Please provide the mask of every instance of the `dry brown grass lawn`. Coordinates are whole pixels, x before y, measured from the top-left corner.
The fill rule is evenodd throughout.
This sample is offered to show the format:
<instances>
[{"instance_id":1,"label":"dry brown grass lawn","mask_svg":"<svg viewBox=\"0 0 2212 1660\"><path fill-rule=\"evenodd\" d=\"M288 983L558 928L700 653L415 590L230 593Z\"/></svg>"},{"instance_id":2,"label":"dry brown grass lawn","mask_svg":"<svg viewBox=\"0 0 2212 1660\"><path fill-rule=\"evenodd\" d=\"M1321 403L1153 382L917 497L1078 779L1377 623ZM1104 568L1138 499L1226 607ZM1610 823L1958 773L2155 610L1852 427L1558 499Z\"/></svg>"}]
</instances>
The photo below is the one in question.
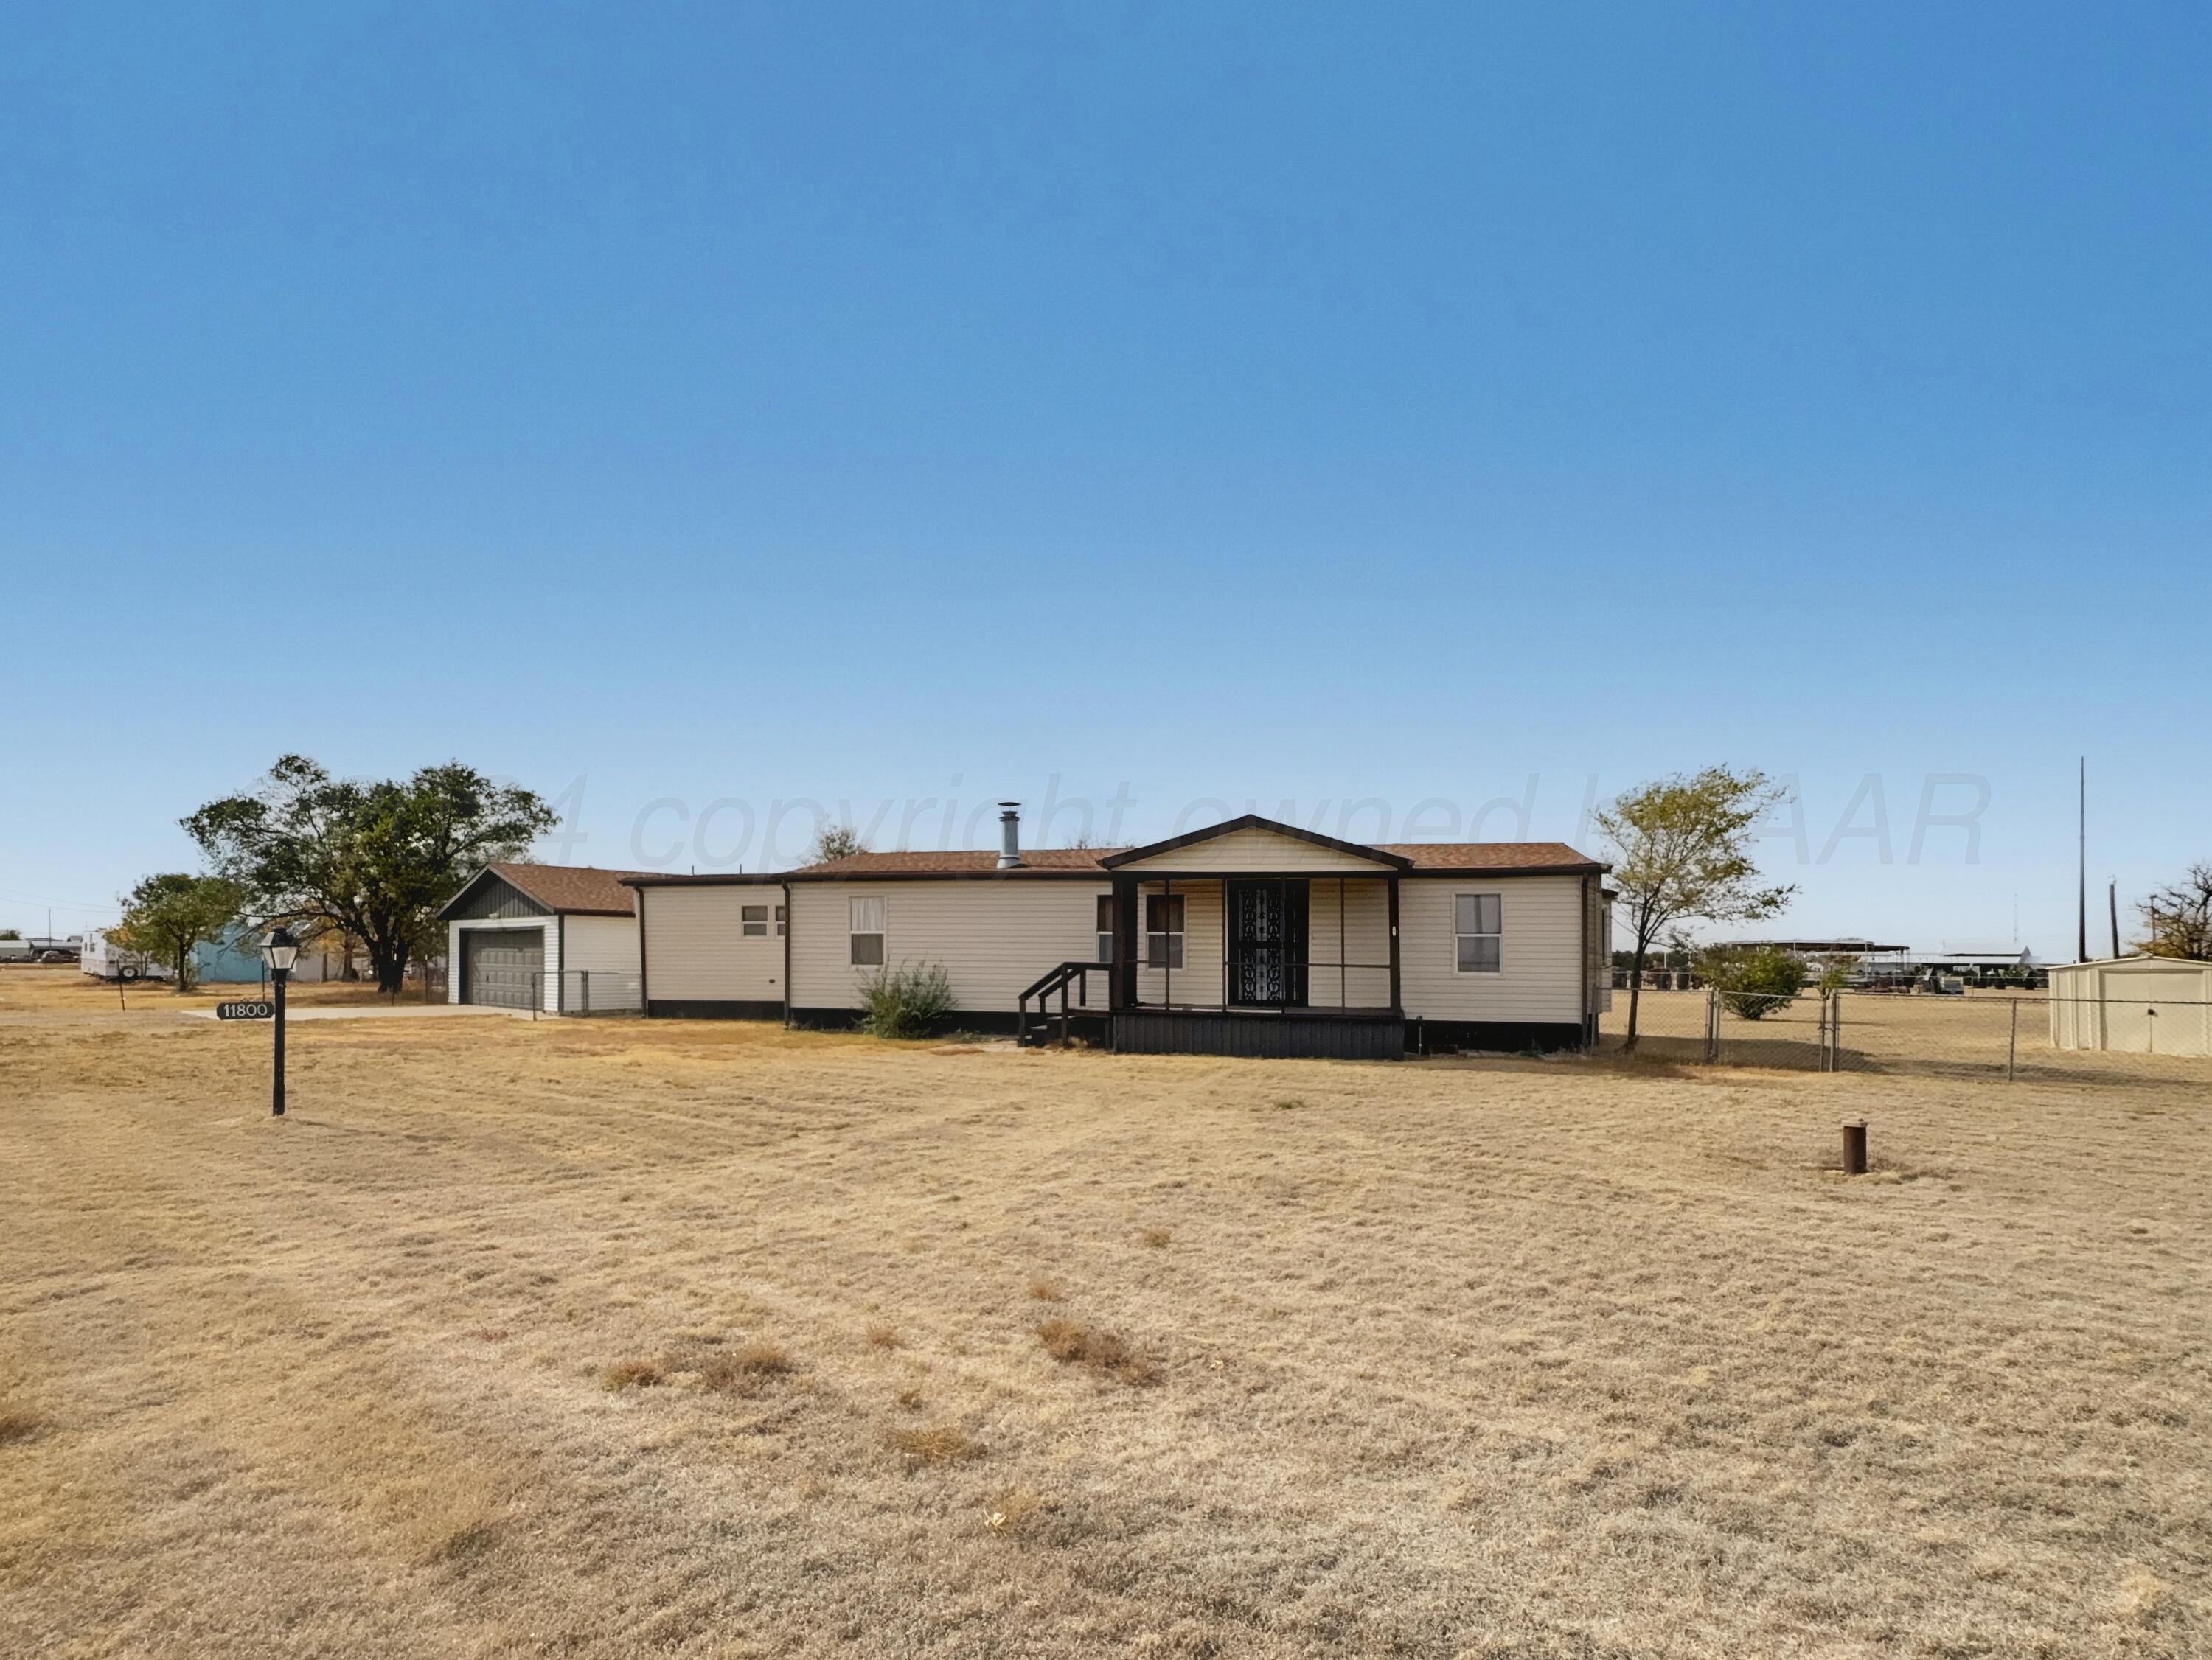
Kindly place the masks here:
<instances>
[{"instance_id":1,"label":"dry brown grass lawn","mask_svg":"<svg viewBox=\"0 0 2212 1660\"><path fill-rule=\"evenodd\" d=\"M384 1021L305 1024L294 1034L293 1118L265 1117L266 1028L221 1027L14 972L0 977L0 1655L88 1657L671 1655L2196 1656L2212 1651L2211 1105L2188 1091L1605 1069L1586 1063L1272 1063L897 1046L733 1024ZM1037 1329L1048 1318L1117 1339L1159 1372L1142 1389L1056 1360ZM1840 1118L1871 1119L1878 1176L1850 1183L1830 1168ZM657 1387L606 1387L625 1365L652 1366Z\"/></svg>"}]
</instances>

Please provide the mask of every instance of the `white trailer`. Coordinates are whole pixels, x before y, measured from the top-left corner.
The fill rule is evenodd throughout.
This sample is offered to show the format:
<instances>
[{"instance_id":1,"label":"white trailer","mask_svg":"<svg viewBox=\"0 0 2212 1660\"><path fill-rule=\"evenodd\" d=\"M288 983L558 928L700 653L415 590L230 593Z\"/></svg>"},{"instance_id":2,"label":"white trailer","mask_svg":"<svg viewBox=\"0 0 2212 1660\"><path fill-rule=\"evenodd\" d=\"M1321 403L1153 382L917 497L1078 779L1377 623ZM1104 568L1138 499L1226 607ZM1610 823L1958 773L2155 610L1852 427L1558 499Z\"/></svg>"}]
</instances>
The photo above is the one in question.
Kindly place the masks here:
<instances>
[{"instance_id":1,"label":"white trailer","mask_svg":"<svg viewBox=\"0 0 2212 1660\"><path fill-rule=\"evenodd\" d=\"M85 935L79 960L83 973L107 981L134 981L143 978L161 979L171 977L169 969L149 960L143 954L130 951L110 942L102 930L91 930Z\"/></svg>"}]
</instances>

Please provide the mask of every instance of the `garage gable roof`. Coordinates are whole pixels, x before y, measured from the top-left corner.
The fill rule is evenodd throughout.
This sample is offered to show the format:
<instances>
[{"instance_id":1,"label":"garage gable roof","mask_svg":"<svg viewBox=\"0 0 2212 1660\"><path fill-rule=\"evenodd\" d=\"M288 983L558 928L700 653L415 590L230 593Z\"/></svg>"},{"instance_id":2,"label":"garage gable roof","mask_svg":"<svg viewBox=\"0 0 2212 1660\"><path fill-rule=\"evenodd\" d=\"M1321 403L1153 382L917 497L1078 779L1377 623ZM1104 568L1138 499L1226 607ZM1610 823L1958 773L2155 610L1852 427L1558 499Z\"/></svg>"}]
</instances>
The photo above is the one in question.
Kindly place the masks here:
<instances>
[{"instance_id":1,"label":"garage gable roof","mask_svg":"<svg viewBox=\"0 0 2212 1660\"><path fill-rule=\"evenodd\" d=\"M444 920L472 912L489 884L502 884L544 914L585 914L628 917L634 914L633 892L623 885L624 879L640 874L587 867L574 867L502 862L488 865L461 888L438 914Z\"/></svg>"}]
</instances>

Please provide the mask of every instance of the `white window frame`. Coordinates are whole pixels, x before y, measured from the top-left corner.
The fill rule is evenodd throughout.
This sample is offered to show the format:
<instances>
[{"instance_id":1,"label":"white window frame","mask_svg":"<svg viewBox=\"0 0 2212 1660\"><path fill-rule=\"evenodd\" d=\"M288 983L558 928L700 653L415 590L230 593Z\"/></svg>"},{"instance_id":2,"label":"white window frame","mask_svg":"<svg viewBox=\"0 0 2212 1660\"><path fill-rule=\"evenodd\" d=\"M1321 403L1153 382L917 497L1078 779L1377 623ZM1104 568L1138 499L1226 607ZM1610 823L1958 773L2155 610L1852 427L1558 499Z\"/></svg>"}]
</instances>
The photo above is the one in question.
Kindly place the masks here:
<instances>
[{"instance_id":1,"label":"white window frame","mask_svg":"<svg viewBox=\"0 0 2212 1660\"><path fill-rule=\"evenodd\" d=\"M781 938L786 936L787 924L787 907L784 905L780 904L773 906L774 927L775 936Z\"/></svg>"},{"instance_id":2,"label":"white window frame","mask_svg":"<svg viewBox=\"0 0 2212 1660\"><path fill-rule=\"evenodd\" d=\"M1453 897L1455 916L1454 948L1455 973L1492 975L1503 972L1503 893L1492 890L1455 894ZM1492 961L1489 966L1468 966L1468 942L1491 941ZM1483 928L1485 900L1491 909L1492 928ZM1473 907L1472 928L1468 912L1470 902Z\"/></svg>"},{"instance_id":3,"label":"white window frame","mask_svg":"<svg viewBox=\"0 0 2212 1660\"><path fill-rule=\"evenodd\" d=\"M769 933L769 906L765 905L740 905L741 937L767 937Z\"/></svg>"},{"instance_id":4,"label":"white window frame","mask_svg":"<svg viewBox=\"0 0 2212 1660\"><path fill-rule=\"evenodd\" d=\"M888 961L887 902L883 896L852 897L848 901L848 952L851 966L860 967L881 967ZM869 948L860 943L866 939L874 941L872 957L862 954Z\"/></svg>"},{"instance_id":5,"label":"white window frame","mask_svg":"<svg viewBox=\"0 0 2212 1660\"><path fill-rule=\"evenodd\" d=\"M1104 915L1104 924L1097 928L1097 962L1109 963L1113 960L1114 930L1112 922L1112 895L1097 895L1097 909Z\"/></svg>"},{"instance_id":6,"label":"white window frame","mask_svg":"<svg viewBox=\"0 0 2212 1660\"><path fill-rule=\"evenodd\" d=\"M1151 969L1184 970L1187 933L1187 896L1180 894L1155 894L1146 895L1146 942L1145 966ZM1152 927L1155 906L1164 907L1169 926L1156 930ZM1171 925L1178 920L1184 924L1181 928Z\"/></svg>"}]
</instances>

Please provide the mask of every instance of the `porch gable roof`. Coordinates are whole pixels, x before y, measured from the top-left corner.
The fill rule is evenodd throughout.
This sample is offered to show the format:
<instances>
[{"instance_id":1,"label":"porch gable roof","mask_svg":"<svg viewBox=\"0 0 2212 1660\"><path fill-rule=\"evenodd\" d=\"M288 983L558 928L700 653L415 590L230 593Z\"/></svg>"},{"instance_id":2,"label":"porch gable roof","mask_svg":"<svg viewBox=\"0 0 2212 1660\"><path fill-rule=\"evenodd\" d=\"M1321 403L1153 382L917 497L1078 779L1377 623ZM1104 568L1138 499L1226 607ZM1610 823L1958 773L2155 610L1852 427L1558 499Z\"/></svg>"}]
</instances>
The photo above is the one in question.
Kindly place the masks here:
<instances>
[{"instance_id":1,"label":"porch gable roof","mask_svg":"<svg viewBox=\"0 0 2212 1660\"><path fill-rule=\"evenodd\" d=\"M1415 863L1403 853L1355 843L1252 813L1152 844L1103 856L1097 863L1107 870L1137 869L1151 864L1173 863L1171 855L1225 838L1256 833L1256 836L1298 845L1289 850L1310 860L1313 848L1332 852L1380 872L1410 869ZM1280 869L1262 862L1253 869Z\"/></svg>"}]
</instances>

